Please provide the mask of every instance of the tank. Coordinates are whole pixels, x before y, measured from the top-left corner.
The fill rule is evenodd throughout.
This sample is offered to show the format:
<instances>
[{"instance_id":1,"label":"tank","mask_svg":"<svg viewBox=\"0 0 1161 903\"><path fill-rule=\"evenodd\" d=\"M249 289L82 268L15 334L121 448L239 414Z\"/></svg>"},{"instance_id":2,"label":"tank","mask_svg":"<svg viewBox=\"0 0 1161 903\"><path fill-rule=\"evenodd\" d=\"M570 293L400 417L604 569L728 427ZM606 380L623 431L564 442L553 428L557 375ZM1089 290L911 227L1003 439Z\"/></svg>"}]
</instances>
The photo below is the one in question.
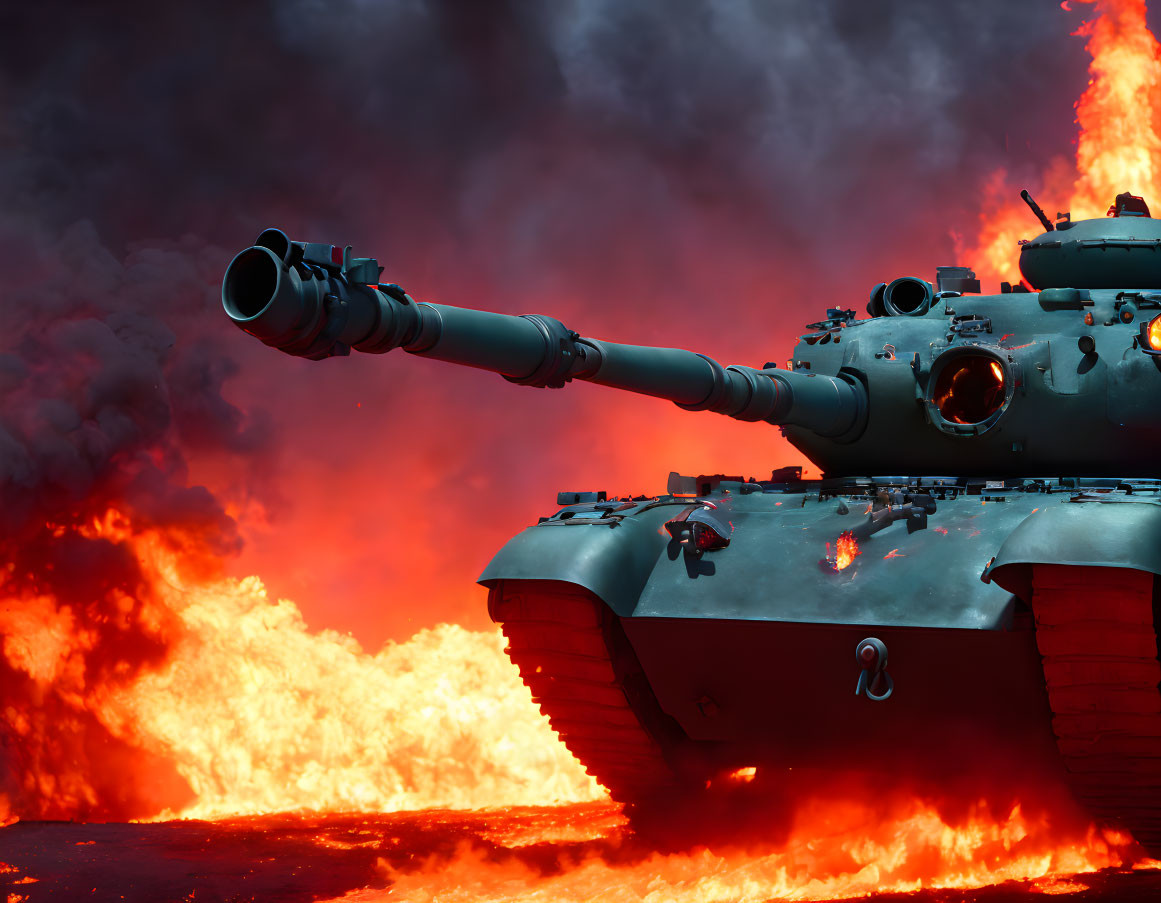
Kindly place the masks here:
<instances>
[{"instance_id":1,"label":"tank","mask_svg":"<svg viewBox=\"0 0 1161 903\"><path fill-rule=\"evenodd\" d=\"M382 282L376 260L352 257L351 248L295 241L270 228L230 263L221 288L225 311L238 327L276 349L310 359L396 350L495 372L520 387L559 388L576 379L668 400L689 411L709 411L778 428L824 475L807 481L798 467L777 467L768 479L670 473L665 494L617 499L596 491L568 491L496 554L480 578L519 672L560 738L594 776L634 813L696 794L723 775L754 767L759 775L844 767L852 760L896 772L936 760L949 772L991 760L1002 749L1033 751L1064 773L1075 796L1097 819L1127 828L1154 855L1161 853L1161 683L1157 636L1161 612L1161 227L1142 200L1125 194L1103 219L1052 222L1026 197L1046 231L1021 247L1023 282L986 296L968 267L939 267L933 282L907 275L873 287L865 316L832 307L800 337L786 365L725 366L695 351L620 344L581 336L549 315L510 316L413 300L399 285Z\"/></svg>"}]
</instances>

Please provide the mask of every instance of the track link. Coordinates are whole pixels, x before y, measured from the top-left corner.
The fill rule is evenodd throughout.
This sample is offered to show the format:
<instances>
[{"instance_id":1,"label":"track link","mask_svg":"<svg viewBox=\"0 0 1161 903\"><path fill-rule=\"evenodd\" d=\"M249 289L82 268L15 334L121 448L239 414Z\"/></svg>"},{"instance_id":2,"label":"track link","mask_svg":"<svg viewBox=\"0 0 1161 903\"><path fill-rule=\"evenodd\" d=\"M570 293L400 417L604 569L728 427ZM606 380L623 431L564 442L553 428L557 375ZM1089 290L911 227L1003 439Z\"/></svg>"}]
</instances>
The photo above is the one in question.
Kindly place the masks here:
<instances>
[{"instance_id":1,"label":"track link","mask_svg":"<svg viewBox=\"0 0 1161 903\"><path fill-rule=\"evenodd\" d=\"M1153 856L1161 853L1161 677L1154 606L1154 575L1126 568L1035 565L1032 603L1058 747L1065 763L1074 794L1099 820L1126 828Z\"/></svg>"},{"instance_id":2,"label":"track link","mask_svg":"<svg viewBox=\"0 0 1161 903\"><path fill-rule=\"evenodd\" d=\"M567 747L593 777L619 802L635 803L664 796L677 788L677 781L657 739L644 726L632 704L633 679L641 670L611 611L594 594L570 584L546 581L503 581L491 590L488 607L494 620L500 623L509 645L506 650L543 713Z\"/></svg>"}]
</instances>

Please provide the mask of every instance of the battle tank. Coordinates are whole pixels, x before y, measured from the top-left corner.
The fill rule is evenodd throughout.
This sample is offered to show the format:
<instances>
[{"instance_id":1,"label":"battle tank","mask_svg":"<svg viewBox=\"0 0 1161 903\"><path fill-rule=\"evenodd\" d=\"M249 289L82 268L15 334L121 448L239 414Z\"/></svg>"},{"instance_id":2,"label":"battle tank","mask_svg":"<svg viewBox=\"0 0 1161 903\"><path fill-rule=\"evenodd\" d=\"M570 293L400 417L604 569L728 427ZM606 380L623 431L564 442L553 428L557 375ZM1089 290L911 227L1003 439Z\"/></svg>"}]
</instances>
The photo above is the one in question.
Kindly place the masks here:
<instances>
[{"instance_id":1,"label":"battle tank","mask_svg":"<svg viewBox=\"0 0 1161 903\"><path fill-rule=\"evenodd\" d=\"M350 247L294 242L272 228L234 258L223 279L224 310L239 327L274 348L309 359L394 349L496 372L520 386L561 387L574 378L670 400L682 408L775 425L824 475L807 481L797 467L778 468L769 479L671 473L665 495L610 499L602 492L561 492L555 510L506 543L480 577L522 677L565 744L614 797L637 809L686 794L735 769L827 768L856 756L900 771L935 756L950 770L1007 746L1041 750L1061 764L1076 797L1099 819L1125 826L1154 854L1161 852L1161 677L1157 637L1161 616L1161 229L1141 199L1122 194L1106 219L1052 221L1024 194L1047 231L1022 246L1020 264L1025 281L988 296L967 267L938 267L935 283L908 276L875 286L863 320L852 309L832 308L801 337L787 366L726 366L693 351L619 344L582 337L547 315L512 316L415 301L395 284L383 283L375 259L352 257Z\"/></svg>"}]
</instances>

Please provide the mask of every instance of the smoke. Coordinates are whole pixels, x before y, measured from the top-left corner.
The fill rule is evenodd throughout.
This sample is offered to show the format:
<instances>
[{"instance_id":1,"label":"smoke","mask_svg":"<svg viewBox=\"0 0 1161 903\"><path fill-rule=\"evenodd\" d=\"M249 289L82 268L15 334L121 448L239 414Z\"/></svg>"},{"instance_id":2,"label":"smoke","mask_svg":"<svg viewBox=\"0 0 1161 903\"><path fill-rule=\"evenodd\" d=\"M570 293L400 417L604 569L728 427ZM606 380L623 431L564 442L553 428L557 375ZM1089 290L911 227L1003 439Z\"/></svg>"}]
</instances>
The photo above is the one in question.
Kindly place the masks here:
<instances>
[{"instance_id":1,"label":"smoke","mask_svg":"<svg viewBox=\"0 0 1161 903\"><path fill-rule=\"evenodd\" d=\"M93 529L115 510L137 531L158 530L184 549L187 568L212 573L241 546L234 522L206 487L190 483L184 445L247 453L256 447L242 416L217 391L231 363L199 336L212 297L207 291L214 264L199 258L198 243L167 242L131 251L119 262L101 243L92 222L79 221L57 234L6 215L0 218L0 240L12 278L3 290L5 332L0 353L0 532L0 638L0 680L5 704L0 712L0 790L27 814L45 817L98 814L123 818L139 813L150 796L177 803L182 785L169 767L111 734L83 702L86 695L126 684L164 659L176 626L126 543ZM166 298L164 318L156 308L160 297ZM190 339L177 342L178 329ZM123 781L132 772L141 780Z\"/></svg>"},{"instance_id":2,"label":"smoke","mask_svg":"<svg viewBox=\"0 0 1161 903\"><path fill-rule=\"evenodd\" d=\"M99 12L52 0L0 13L0 540L5 566L0 677L6 694L43 700L42 745L28 745L29 725L7 716L10 748L60 763L116 759L119 741L71 707L72 692L98 678L125 683L166 657L171 627L119 542L85 531L113 507L135 530L162 529L190 550L191 567L262 572L274 594L299 598L312 624L353 631L371 645L447 619L481 627L487 617L470 583L502 541L549 508L557 488L658 491L667 471L763 473L796 457L772 432L582 386L551 393L517 389L493 377L408 358L294 362L250 342L220 315L216 285L230 256L267 225L379 256L388 276L420 297L508 312L551 312L582 333L624 341L693 347L729 363L785 359L796 331L826 306L860 306L869 283L953 261L951 232L974 220L975 188L998 163L1029 172L1067 141L1086 66L1073 15L1009 2L647 3L600 0L553 5L347 2L103 4ZM28 643L67 624L87 640L32 663ZM97 805L56 788L27 788L51 813ZM168 797L181 797L181 783L157 767Z\"/></svg>"},{"instance_id":3,"label":"smoke","mask_svg":"<svg viewBox=\"0 0 1161 903\"><path fill-rule=\"evenodd\" d=\"M1066 37L1077 21L1059 11L997 3L763 4L683 2L661 6L593 0L546 9L537 4L346 3L293 2L241 10L221 3L153 7L114 3L101 18L67 15L60 4L44 3L7 20L2 53L12 151L5 167L22 210L64 226L82 211L115 246L144 236L229 233L228 248L272 218L298 231L339 229L360 243L379 236L404 272L419 272L423 262L394 250L476 246L487 207L505 197L513 214L473 257L496 260L496 275L511 285L511 266L530 242L558 251L579 233L603 244L597 228L612 214L634 213L663 227L671 210L641 201L723 210L771 229L756 246L785 233L817 246L813 229L871 215L891 191L931 200L932 190L950 193L940 202L971 210L969 183L948 192L981 164L994 165L1006 133L1020 148L1029 137L1060 144L1071 138L1071 103L1084 83L1083 49ZM590 169L621 191L597 194L561 178L577 169ZM546 235L520 230L557 217L569 220ZM652 236L639 243L647 256L662 242ZM556 257L541 257L538 269L559 269ZM1016 156L1032 162L1052 146ZM892 189L867 183L898 176Z\"/></svg>"}]
</instances>

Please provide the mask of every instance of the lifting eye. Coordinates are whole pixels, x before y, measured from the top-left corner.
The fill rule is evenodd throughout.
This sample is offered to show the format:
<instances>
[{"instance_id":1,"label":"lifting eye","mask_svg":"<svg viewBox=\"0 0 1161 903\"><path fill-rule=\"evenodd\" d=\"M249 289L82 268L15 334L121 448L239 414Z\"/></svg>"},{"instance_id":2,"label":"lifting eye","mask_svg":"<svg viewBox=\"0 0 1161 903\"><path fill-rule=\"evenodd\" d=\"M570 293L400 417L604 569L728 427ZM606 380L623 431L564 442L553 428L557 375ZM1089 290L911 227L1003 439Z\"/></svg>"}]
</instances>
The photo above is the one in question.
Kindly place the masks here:
<instances>
[{"instance_id":1,"label":"lifting eye","mask_svg":"<svg viewBox=\"0 0 1161 903\"><path fill-rule=\"evenodd\" d=\"M977 435L989 429L999 418L1013 394L1013 375L1000 359L988 352L973 350L957 349L938 358L932 369L930 387L926 401L933 421L938 428L954 435Z\"/></svg>"}]
</instances>

